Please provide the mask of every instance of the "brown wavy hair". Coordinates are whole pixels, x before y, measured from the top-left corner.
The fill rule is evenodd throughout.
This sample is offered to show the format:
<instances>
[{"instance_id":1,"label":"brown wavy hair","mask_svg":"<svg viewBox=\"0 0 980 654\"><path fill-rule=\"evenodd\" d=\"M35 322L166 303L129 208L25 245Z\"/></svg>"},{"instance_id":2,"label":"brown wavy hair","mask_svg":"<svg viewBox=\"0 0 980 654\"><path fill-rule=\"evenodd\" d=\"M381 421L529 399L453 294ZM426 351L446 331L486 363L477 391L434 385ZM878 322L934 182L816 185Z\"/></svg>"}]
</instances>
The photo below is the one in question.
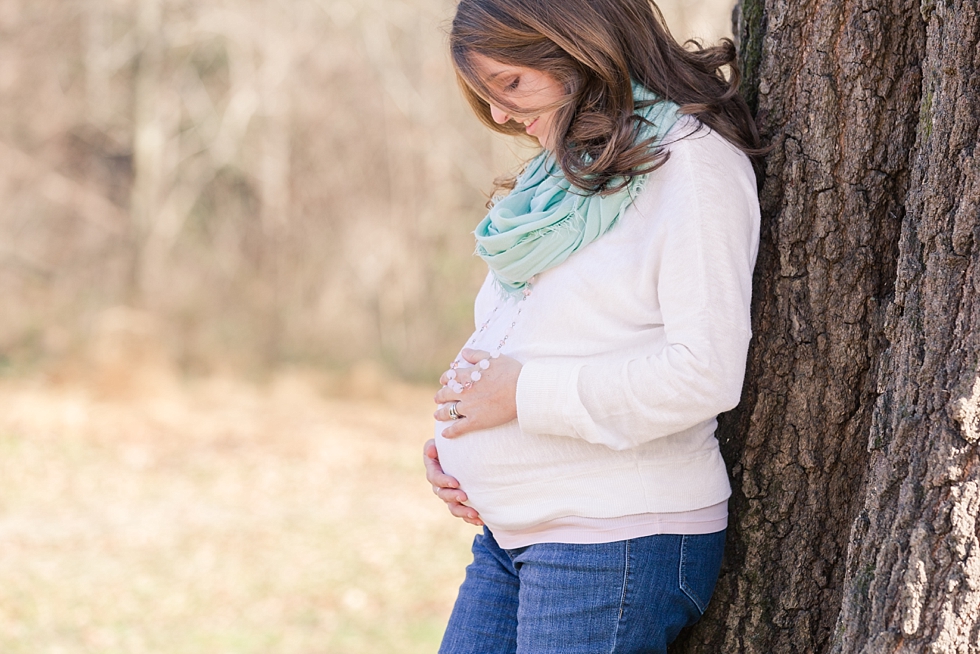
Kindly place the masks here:
<instances>
[{"instance_id":1,"label":"brown wavy hair","mask_svg":"<svg viewBox=\"0 0 980 654\"><path fill-rule=\"evenodd\" d=\"M638 140L642 120L635 112L631 79L680 106L682 113L694 116L757 161L764 152L752 113L737 91L740 78L733 41L724 38L717 46L703 47L691 40L682 46L671 37L658 7L648 0L460 0L452 24L449 49L463 94L481 121L494 131L526 137L523 127L510 121L498 125L491 116L489 102L517 115L528 114L494 93L478 75L469 54L476 53L505 64L526 67L547 73L564 85L566 96L554 106L534 109L538 111L556 109L554 154L567 179L588 193L610 192L622 187L633 176L649 173L667 161L666 151L647 140ZM498 181L498 190L513 185L509 184Z\"/></svg>"}]
</instances>

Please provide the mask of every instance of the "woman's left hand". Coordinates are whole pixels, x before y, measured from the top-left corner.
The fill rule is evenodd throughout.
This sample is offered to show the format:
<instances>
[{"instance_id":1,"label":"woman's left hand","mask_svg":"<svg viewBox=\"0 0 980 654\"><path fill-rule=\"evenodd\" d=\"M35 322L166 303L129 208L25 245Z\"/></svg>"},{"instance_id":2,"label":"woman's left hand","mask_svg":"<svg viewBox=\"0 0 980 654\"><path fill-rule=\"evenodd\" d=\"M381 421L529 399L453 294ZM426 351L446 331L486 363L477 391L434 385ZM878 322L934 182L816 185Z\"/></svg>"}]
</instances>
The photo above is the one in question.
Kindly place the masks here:
<instances>
[{"instance_id":1,"label":"woman's left hand","mask_svg":"<svg viewBox=\"0 0 980 654\"><path fill-rule=\"evenodd\" d=\"M522 364L512 358L502 355L493 360L487 351L464 349L461 356L469 363L475 364L484 359L489 359L490 365L486 370L480 370L480 379L458 393L445 385L449 380L445 373L439 381L444 385L433 398L440 406L433 415L437 420L453 422L441 433L444 438L455 438L468 432L500 426L517 418L516 389ZM471 368L456 368L459 381L469 380L469 372L480 369L475 366ZM449 411L454 401L460 418L453 421Z\"/></svg>"}]
</instances>

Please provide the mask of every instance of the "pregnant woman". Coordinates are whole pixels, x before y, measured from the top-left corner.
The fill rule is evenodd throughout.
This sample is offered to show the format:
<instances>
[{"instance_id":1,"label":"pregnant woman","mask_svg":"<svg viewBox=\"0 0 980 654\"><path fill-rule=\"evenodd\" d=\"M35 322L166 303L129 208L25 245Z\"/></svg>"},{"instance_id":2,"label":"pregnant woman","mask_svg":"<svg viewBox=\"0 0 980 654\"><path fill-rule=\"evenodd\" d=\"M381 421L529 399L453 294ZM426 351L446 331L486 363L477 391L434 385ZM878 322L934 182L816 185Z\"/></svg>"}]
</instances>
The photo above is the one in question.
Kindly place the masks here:
<instances>
[{"instance_id":1,"label":"pregnant woman","mask_svg":"<svg viewBox=\"0 0 980 654\"><path fill-rule=\"evenodd\" d=\"M723 555L730 485L715 435L718 414L738 404L749 342L751 278L758 246L759 208L751 156L759 153L759 137L744 101L738 95L734 45L683 48L670 37L655 6L646 0L460 0L452 26L451 51L463 92L481 120L497 132L534 137L543 149L515 179L499 184L493 205L476 230L477 250L490 269L475 303L476 331L440 381L435 438L423 448L428 480L454 516L485 527L473 542L473 562L467 569L440 651L451 654L662 652L684 626L697 622L712 594Z\"/></svg>"}]
</instances>

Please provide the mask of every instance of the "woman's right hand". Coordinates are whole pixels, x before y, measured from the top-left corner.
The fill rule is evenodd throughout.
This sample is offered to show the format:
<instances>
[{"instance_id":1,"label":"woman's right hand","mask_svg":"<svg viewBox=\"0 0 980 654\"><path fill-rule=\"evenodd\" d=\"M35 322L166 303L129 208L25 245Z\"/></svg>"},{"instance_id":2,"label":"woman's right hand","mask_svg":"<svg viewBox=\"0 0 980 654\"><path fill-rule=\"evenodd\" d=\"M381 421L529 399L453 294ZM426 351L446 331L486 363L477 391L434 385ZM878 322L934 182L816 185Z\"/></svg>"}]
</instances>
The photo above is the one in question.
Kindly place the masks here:
<instances>
[{"instance_id":1,"label":"woman's right hand","mask_svg":"<svg viewBox=\"0 0 980 654\"><path fill-rule=\"evenodd\" d=\"M423 447L423 460L426 471L426 478L432 486L433 491L437 497L446 503L451 514L462 519L466 522L478 526L484 526L476 510L463 504L467 498L466 493L459 489L459 482L454 478L444 473L438 458L438 454L434 439L429 439Z\"/></svg>"}]
</instances>

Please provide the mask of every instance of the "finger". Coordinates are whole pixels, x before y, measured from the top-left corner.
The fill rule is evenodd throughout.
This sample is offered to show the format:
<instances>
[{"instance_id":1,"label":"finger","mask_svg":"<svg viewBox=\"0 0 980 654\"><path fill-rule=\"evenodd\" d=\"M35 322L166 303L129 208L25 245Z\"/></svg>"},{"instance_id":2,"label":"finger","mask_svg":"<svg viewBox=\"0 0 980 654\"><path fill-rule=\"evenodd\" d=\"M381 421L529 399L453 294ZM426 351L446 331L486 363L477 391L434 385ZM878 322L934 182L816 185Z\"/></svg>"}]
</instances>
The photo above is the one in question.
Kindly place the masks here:
<instances>
[{"instance_id":1,"label":"finger","mask_svg":"<svg viewBox=\"0 0 980 654\"><path fill-rule=\"evenodd\" d=\"M453 477L443 472L441 467L435 466L426 466L426 479L432 486L437 488L452 489L458 488L458 481Z\"/></svg>"},{"instance_id":2,"label":"finger","mask_svg":"<svg viewBox=\"0 0 980 654\"><path fill-rule=\"evenodd\" d=\"M461 394L454 392L451 388L444 386L434 395L434 401L438 404L447 404L450 402L461 399Z\"/></svg>"},{"instance_id":3,"label":"finger","mask_svg":"<svg viewBox=\"0 0 980 654\"><path fill-rule=\"evenodd\" d=\"M469 372L474 368L471 366L458 366L454 368L451 368L443 373L440 377L439 381L442 386L446 386L453 379L457 379L461 381L468 377Z\"/></svg>"},{"instance_id":4,"label":"finger","mask_svg":"<svg viewBox=\"0 0 980 654\"><path fill-rule=\"evenodd\" d=\"M458 517L471 524L482 526L483 524L477 511L471 507L456 503L448 503L447 507L453 516Z\"/></svg>"},{"instance_id":5,"label":"finger","mask_svg":"<svg viewBox=\"0 0 980 654\"><path fill-rule=\"evenodd\" d=\"M423 446L423 455L428 458L438 461L438 454L435 442L435 439L428 439Z\"/></svg>"},{"instance_id":6,"label":"finger","mask_svg":"<svg viewBox=\"0 0 980 654\"><path fill-rule=\"evenodd\" d=\"M455 478L445 473L442 468L437 459L433 459L425 455L424 462L426 473L426 479L433 487L454 489L459 487L459 483Z\"/></svg>"},{"instance_id":7,"label":"finger","mask_svg":"<svg viewBox=\"0 0 980 654\"><path fill-rule=\"evenodd\" d=\"M427 474L426 479L434 489L438 489L434 493L442 499L443 499L439 492L444 489L449 490L454 490L458 488L458 481L453 477L441 472L433 472L431 475Z\"/></svg>"},{"instance_id":8,"label":"finger","mask_svg":"<svg viewBox=\"0 0 980 654\"><path fill-rule=\"evenodd\" d=\"M461 378L464 372L471 369L470 365L469 366L461 367L444 371L440 377L439 381L442 386L446 386L452 379Z\"/></svg>"},{"instance_id":9,"label":"finger","mask_svg":"<svg viewBox=\"0 0 980 654\"><path fill-rule=\"evenodd\" d=\"M441 434L443 438L452 439L474 430L478 428L477 424L473 421L472 417L463 417L452 422Z\"/></svg>"},{"instance_id":10,"label":"finger","mask_svg":"<svg viewBox=\"0 0 980 654\"><path fill-rule=\"evenodd\" d=\"M461 352L464 359L470 363L476 364L479 361L485 359L490 358L490 353L486 351L464 348Z\"/></svg>"},{"instance_id":11,"label":"finger","mask_svg":"<svg viewBox=\"0 0 980 654\"><path fill-rule=\"evenodd\" d=\"M464 414L462 413L461 402L456 407L458 418L454 419L450 412L452 406L455 402L450 402L448 403L439 405L439 406L433 414L434 419L441 422L451 422L460 420Z\"/></svg>"},{"instance_id":12,"label":"finger","mask_svg":"<svg viewBox=\"0 0 980 654\"><path fill-rule=\"evenodd\" d=\"M435 487L435 495L441 500L448 504L454 503L461 504L467 500L467 496L464 491L452 488L445 488Z\"/></svg>"},{"instance_id":13,"label":"finger","mask_svg":"<svg viewBox=\"0 0 980 654\"><path fill-rule=\"evenodd\" d=\"M452 476L445 473L438 459L432 459L425 456L423 461L426 471L426 479L434 486L445 488L458 488L458 481Z\"/></svg>"}]
</instances>

